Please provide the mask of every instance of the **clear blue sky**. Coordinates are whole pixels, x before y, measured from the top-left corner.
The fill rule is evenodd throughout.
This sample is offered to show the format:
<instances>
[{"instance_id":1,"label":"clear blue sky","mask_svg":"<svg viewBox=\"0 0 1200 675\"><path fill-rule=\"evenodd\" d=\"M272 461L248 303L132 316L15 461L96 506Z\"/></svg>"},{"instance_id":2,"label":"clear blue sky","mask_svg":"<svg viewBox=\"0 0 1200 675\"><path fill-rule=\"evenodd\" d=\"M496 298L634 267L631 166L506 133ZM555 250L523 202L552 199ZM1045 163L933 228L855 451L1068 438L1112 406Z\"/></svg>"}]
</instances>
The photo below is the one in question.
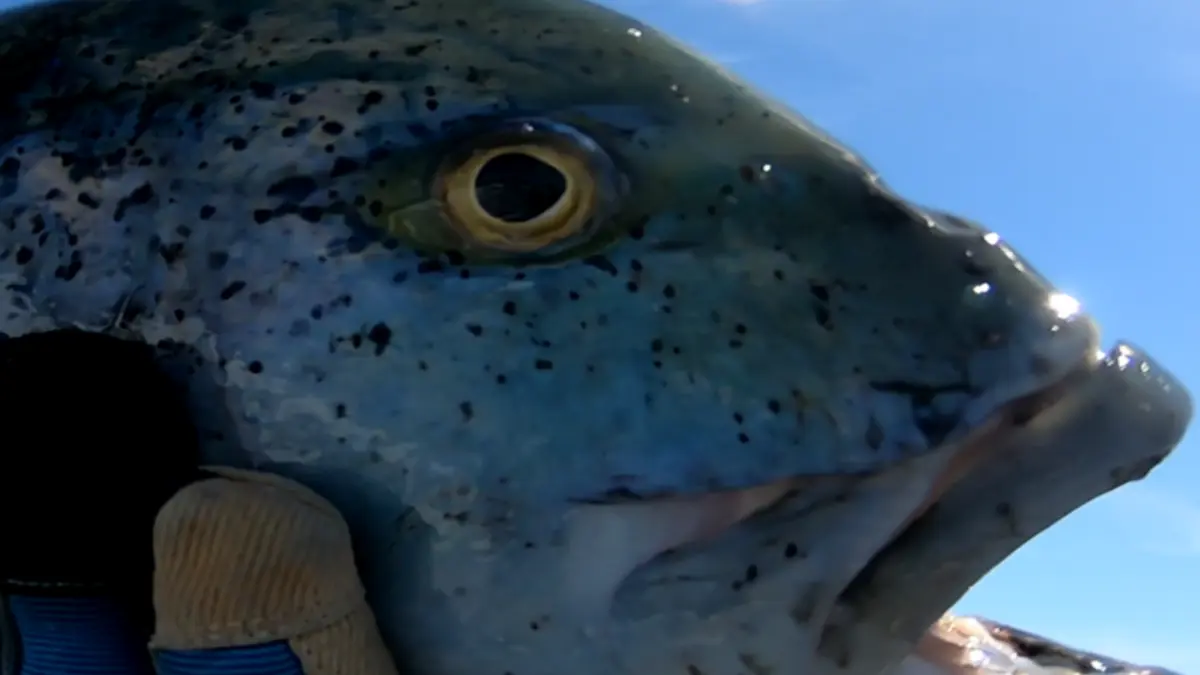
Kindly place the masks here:
<instances>
[{"instance_id":1,"label":"clear blue sky","mask_svg":"<svg viewBox=\"0 0 1200 675\"><path fill-rule=\"evenodd\" d=\"M605 0L690 42L784 100L866 156L894 187L914 200L961 212L994 228L1103 322L1109 342L1118 335L1138 342L1195 389L1200 388L1200 313L1196 308L1200 275L1200 0ZM1025 547L977 586L955 609L985 615L1091 649L1200 675L1200 448L1194 434L1150 479L1092 503Z\"/></svg>"},{"instance_id":2,"label":"clear blue sky","mask_svg":"<svg viewBox=\"0 0 1200 675\"><path fill-rule=\"evenodd\" d=\"M782 99L864 155L896 190L921 202L961 212L994 228L1101 321L1108 344L1117 337L1133 339L1200 393L1200 308L1200 0L604 0L689 42ZM954 609L981 614L1086 648L1200 675L1200 435L1194 433L1149 479L1091 503L1033 541L986 578Z\"/></svg>"}]
</instances>

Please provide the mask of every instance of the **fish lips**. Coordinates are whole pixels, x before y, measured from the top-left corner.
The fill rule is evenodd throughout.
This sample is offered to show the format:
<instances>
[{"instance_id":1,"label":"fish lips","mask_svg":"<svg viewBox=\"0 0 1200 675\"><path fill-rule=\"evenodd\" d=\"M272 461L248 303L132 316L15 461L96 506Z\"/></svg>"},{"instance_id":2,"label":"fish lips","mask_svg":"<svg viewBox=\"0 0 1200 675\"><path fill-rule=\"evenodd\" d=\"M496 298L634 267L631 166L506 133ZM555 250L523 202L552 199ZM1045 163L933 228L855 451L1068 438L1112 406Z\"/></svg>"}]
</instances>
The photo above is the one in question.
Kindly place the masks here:
<instances>
[{"instance_id":1,"label":"fish lips","mask_svg":"<svg viewBox=\"0 0 1200 675\"><path fill-rule=\"evenodd\" d=\"M900 661L932 623L977 581L1035 535L1083 505L1124 484L1144 477L1178 445L1194 414L1191 396L1174 376L1131 343L1119 343L1107 354L1075 369L1050 388L1016 400L988 433L977 438L988 450L929 503L929 490L963 446L890 468L872 477L839 477L799 487L790 497L709 542L661 556L631 573L614 597L613 616L632 628L653 617L672 615L680 628L695 620L696 632L729 622L744 647L784 667L780 672L844 671L840 663L851 656L873 662L855 664L855 668L883 668ZM796 631L795 645L780 645L780 630ZM630 662L639 660L633 638L625 645ZM707 649L691 643L688 650Z\"/></svg>"},{"instance_id":2,"label":"fish lips","mask_svg":"<svg viewBox=\"0 0 1200 675\"><path fill-rule=\"evenodd\" d=\"M1036 417L999 438L992 457L946 492L937 504L881 550L840 594L838 601L841 617L825 627L827 631L844 624L847 644L886 639L892 646L890 657L896 660L947 608L959 599L970 587L1030 539L1089 502L1128 483L1144 478L1178 446L1193 418L1193 398L1179 380L1136 345L1119 341L1096 365ZM885 663L890 653L876 645L873 657Z\"/></svg>"}]
</instances>

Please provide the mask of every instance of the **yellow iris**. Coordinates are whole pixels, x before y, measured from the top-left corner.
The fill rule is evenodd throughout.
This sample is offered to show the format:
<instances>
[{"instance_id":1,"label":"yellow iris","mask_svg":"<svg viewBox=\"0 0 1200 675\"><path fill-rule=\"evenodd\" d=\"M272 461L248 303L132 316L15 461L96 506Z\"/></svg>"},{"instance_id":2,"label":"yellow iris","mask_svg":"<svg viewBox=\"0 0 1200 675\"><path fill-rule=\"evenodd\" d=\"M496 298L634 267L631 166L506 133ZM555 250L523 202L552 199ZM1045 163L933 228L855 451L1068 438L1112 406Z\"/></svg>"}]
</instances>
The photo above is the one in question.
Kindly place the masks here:
<instances>
[{"instance_id":1,"label":"yellow iris","mask_svg":"<svg viewBox=\"0 0 1200 675\"><path fill-rule=\"evenodd\" d=\"M473 244L491 249L514 252L532 252L576 234L583 229L593 214L598 196L598 188L590 167L583 158L553 146L525 143L484 149L473 153L464 161L444 171L440 178L443 208L452 225ZM518 189L518 186L484 186L480 184L481 175L490 164L515 155L540 162L560 175L562 186L556 200L523 219L516 220L492 213L481 200L481 189Z\"/></svg>"}]
</instances>

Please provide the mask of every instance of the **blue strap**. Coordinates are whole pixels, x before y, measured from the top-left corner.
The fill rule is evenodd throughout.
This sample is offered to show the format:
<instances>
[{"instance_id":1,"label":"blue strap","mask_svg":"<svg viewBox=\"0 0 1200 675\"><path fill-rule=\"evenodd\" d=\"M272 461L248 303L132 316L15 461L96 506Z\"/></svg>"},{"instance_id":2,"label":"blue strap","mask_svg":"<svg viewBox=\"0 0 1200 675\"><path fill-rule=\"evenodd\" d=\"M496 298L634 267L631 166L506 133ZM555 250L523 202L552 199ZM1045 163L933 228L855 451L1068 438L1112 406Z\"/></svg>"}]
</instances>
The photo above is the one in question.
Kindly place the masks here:
<instances>
[{"instance_id":1,"label":"blue strap","mask_svg":"<svg viewBox=\"0 0 1200 675\"><path fill-rule=\"evenodd\" d=\"M126 612L116 599L99 597L45 597L11 596L8 603L20 644L20 658L19 675L152 675L153 671L146 643L148 636L136 635L130 626Z\"/></svg>"},{"instance_id":2,"label":"blue strap","mask_svg":"<svg viewBox=\"0 0 1200 675\"><path fill-rule=\"evenodd\" d=\"M253 646L203 650L165 650L157 653L156 658L159 675L304 675L300 662L286 642L278 641Z\"/></svg>"}]
</instances>

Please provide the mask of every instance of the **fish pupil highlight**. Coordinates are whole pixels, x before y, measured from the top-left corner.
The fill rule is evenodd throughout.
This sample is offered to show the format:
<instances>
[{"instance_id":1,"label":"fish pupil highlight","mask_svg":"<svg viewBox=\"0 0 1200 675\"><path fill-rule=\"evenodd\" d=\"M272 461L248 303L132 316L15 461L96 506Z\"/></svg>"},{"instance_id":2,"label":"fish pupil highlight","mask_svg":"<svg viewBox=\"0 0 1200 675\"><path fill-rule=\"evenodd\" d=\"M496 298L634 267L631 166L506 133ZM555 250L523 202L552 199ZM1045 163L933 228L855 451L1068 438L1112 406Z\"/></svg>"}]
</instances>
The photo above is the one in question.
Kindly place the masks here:
<instances>
[{"instance_id":1,"label":"fish pupil highlight","mask_svg":"<svg viewBox=\"0 0 1200 675\"><path fill-rule=\"evenodd\" d=\"M475 195L480 208L493 218L512 223L526 222L537 218L555 206L567 192L567 179L560 170L528 154L517 152L510 152L498 155L488 160L480 169L475 181Z\"/></svg>"}]
</instances>

